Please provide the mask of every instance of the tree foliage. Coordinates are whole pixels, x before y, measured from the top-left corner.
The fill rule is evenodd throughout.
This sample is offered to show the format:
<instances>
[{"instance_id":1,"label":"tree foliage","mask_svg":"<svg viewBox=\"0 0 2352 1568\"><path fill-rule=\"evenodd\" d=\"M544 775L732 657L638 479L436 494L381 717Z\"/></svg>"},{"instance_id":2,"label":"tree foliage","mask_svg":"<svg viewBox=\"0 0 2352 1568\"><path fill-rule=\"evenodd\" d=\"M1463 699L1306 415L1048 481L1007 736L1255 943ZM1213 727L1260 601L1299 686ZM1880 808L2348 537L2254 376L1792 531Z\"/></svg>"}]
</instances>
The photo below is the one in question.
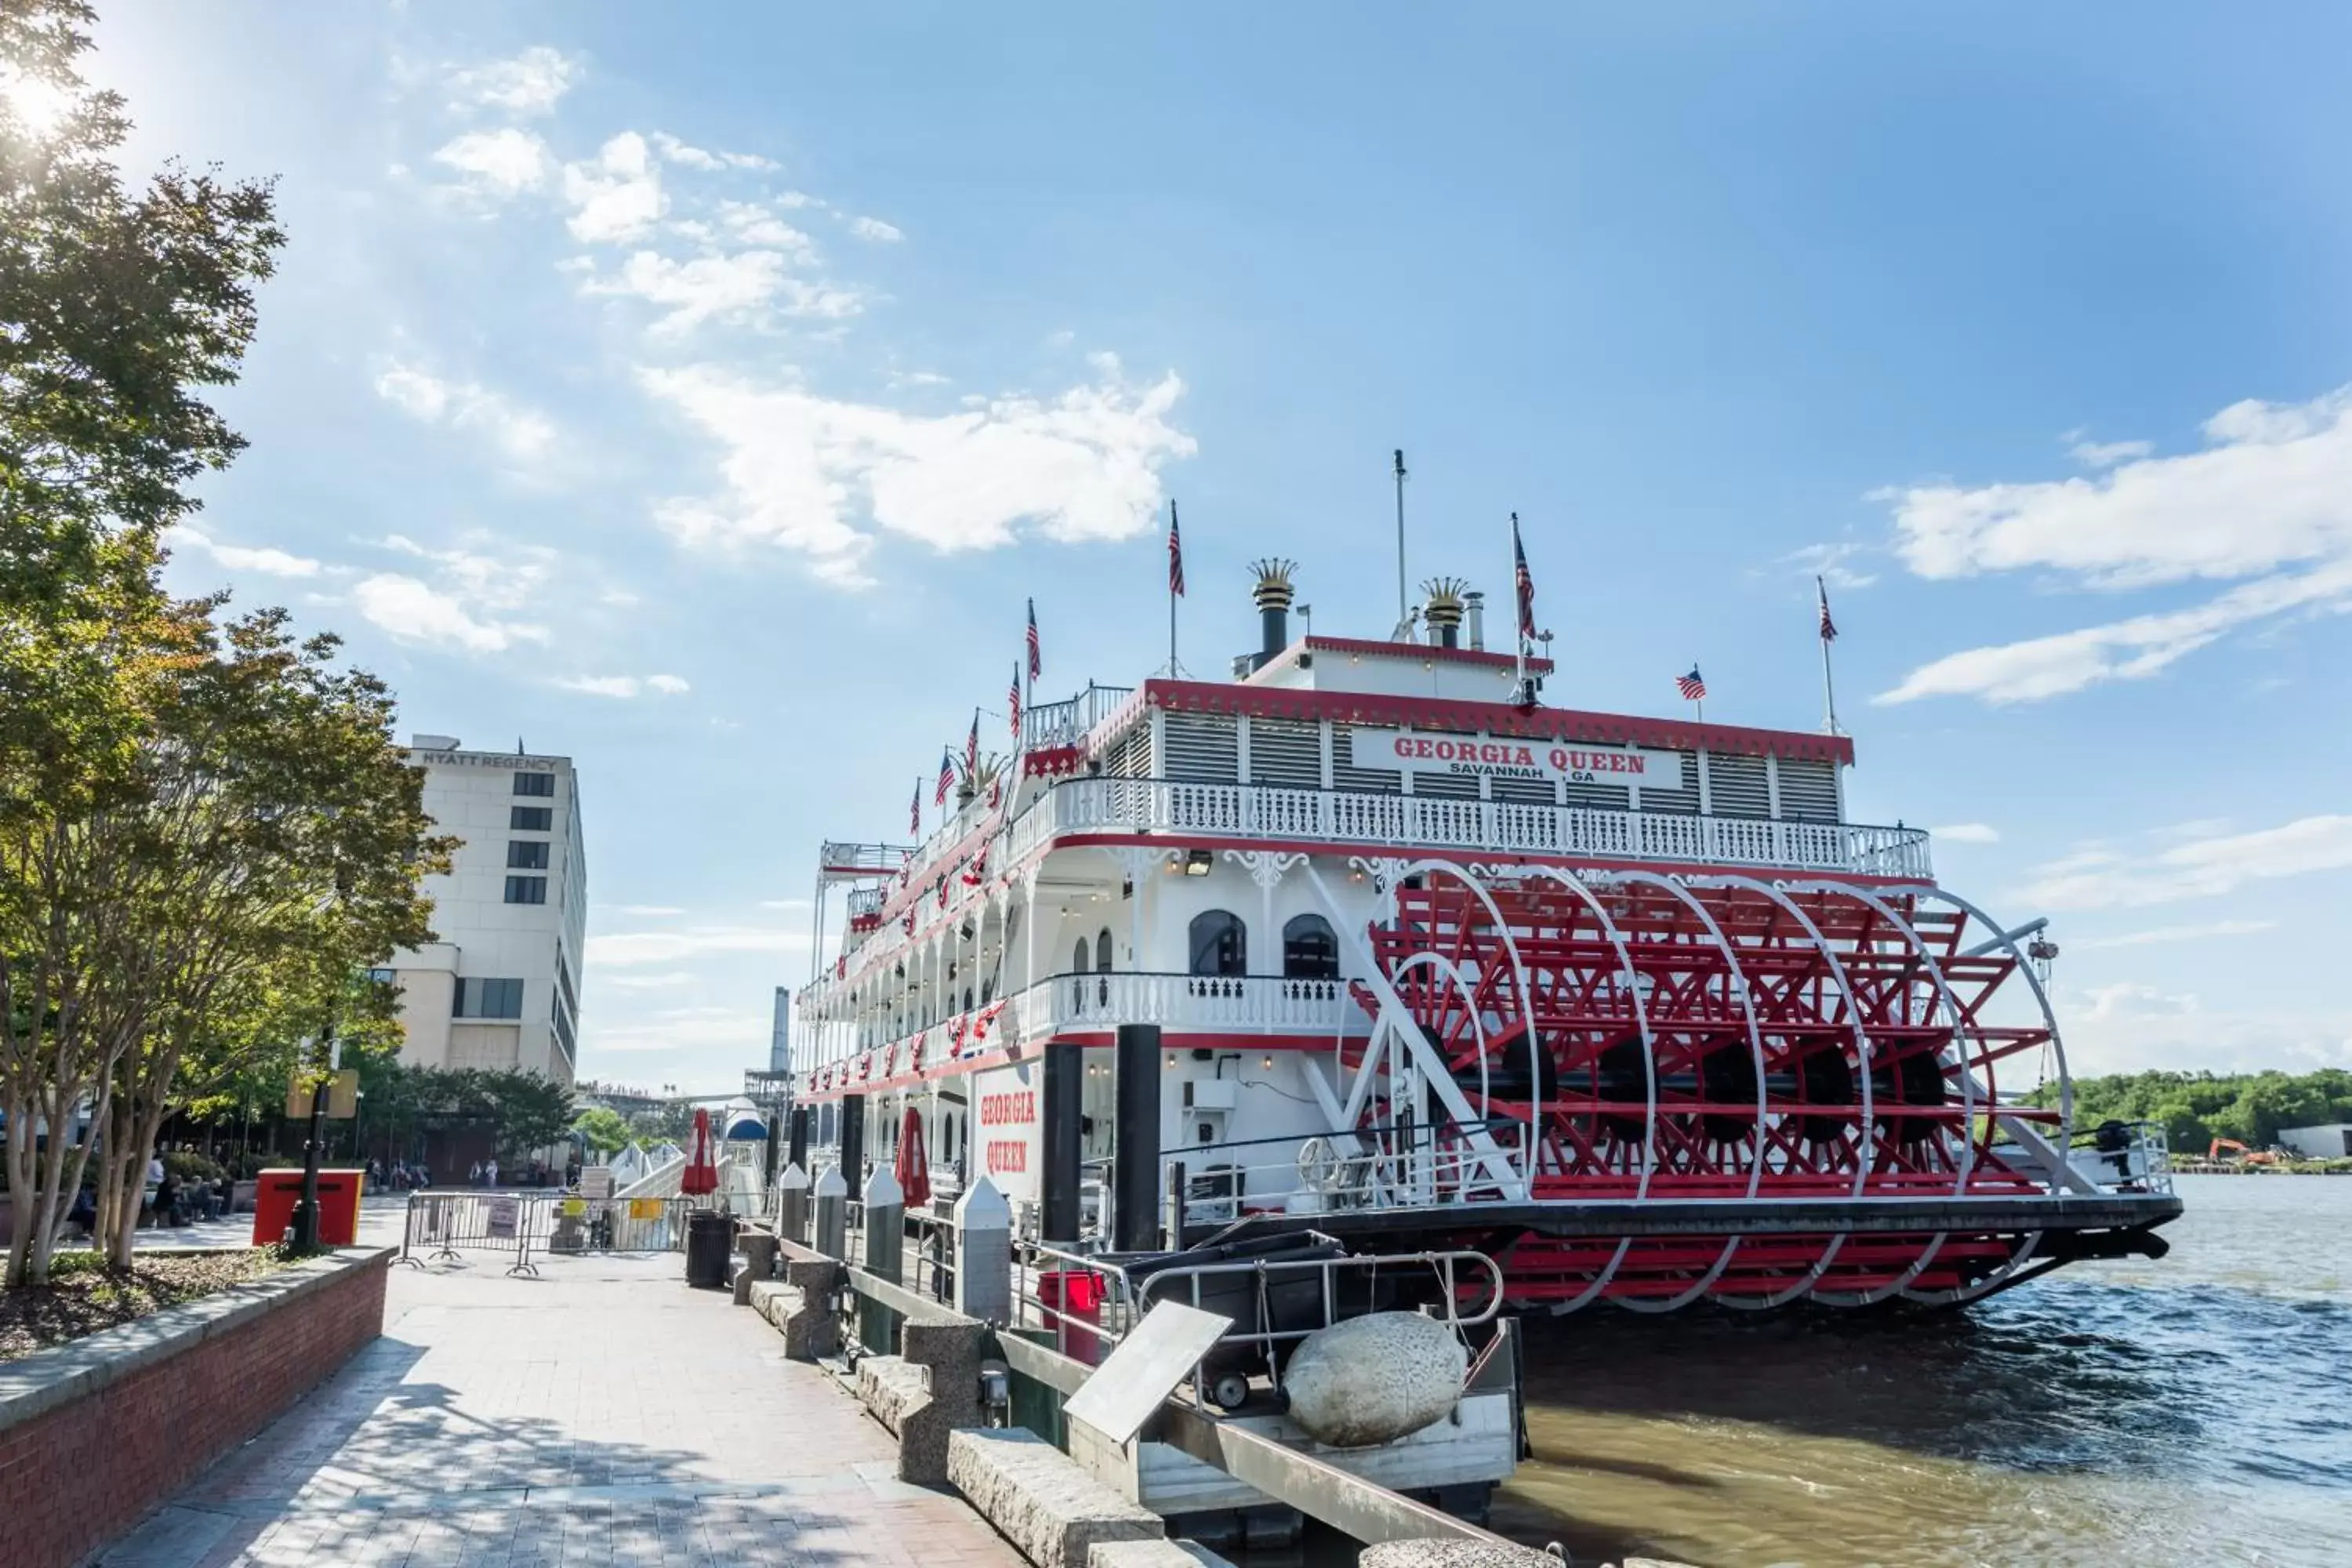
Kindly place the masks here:
<instances>
[{"instance_id":1,"label":"tree foliage","mask_svg":"<svg viewBox=\"0 0 2352 1568\"><path fill-rule=\"evenodd\" d=\"M403 1156L418 1152L425 1133L469 1125L489 1129L500 1157L519 1162L565 1139L575 1124L576 1109L572 1089L532 1071L406 1067L387 1058L361 1065L361 1080L372 1142L381 1137Z\"/></svg>"},{"instance_id":2,"label":"tree foliage","mask_svg":"<svg viewBox=\"0 0 2352 1568\"><path fill-rule=\"evenodd\" d=\"M129 126L118 96L85 89L77 71L93 14L82 0L0 0L0 1107L8 1129L5 1173L18 1216L7 1282L44 1277L58 1213L94 1173L102 1237L126 1256L145 1161L162 1119L188 1099L293 1068L297 1043L341 1022L380 1031L383 999L353 994L353 973L431 937L418 879L446 862L422 807L422 778L394 742L392 695L374 677L340 667L333 637L297 638L278 609L229 617L221 599L173 600L159 583L166 530L196 510L191 482L227 463L244 445L204 395L233 381L256 327L255 293L281 242L268 184L168 168L138 191L126 190L111 159ZM64 105L52 124L35 124L17 107L44 90ZM86 1109L96 1140L72 1136Z\"/></svg>"},{"instance_id":3,"label":"tree foliage","mask_svg":"<svg viewBox=\"0 0 2352 1568\"><path fill-rule=\"evenodd\" d=\"M2231 1075L2154 1071L2076 1080L2074 1085L2075 1126L2094 1126L2105 1120L2147 1121L2163 1124L2173 1150L2203 1153L2215 1138L2233 1139L2259 1151L2275 1144L2281 1128L2352 1121L2352 1070L2324 1068L2298 1076L2278 1071ZM2055 1105L2058 1090L2053 1084L2040 1091L2041 1103Z\"/></svg>"},{"instance_id":4,"label":"tree foliage","mask_svg":"<svg viewBox=\"0 0 2352 1568\"><path fill-rule=\"evenodd\" d=\"M614 1154L628 1145L632 1137L628 1125L617 1112L606 1107L593 1107L581 1113L572 1124L572 1131L582 1139L592 1152L600 1157Z\"/></svg>"}]
</instances>

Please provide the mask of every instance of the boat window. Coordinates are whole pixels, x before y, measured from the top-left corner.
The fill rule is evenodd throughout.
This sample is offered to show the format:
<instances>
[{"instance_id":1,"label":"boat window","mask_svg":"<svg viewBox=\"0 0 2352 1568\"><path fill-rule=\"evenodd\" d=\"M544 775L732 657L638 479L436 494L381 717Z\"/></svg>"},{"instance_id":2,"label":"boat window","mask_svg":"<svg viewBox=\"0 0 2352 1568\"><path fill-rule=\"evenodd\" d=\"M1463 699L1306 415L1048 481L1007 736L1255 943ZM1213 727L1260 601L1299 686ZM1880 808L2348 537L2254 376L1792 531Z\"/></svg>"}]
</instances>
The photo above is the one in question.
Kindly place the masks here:
<instances>
[{"instance_id":1,"label":"boat window","mask_svg":"<svg viewBox=\"0 0 2352 1568\"><path fill-rule=\"evenodd\" d=\"M1308 912L1291 919L1283 929L1283 974L1287 978L1336 979L1339 973L1336 936L1328 921L1318 915Z\"/></svg>"},{"instance_id":2,"label":"boat window","mask_svg":"<svg viewBox=\"0 0 2352 1568\"><path fill-rule=\"evenodd\" d=\"M1190 926L1190 973L1196 976L1239 977L1247 974L1245 929L1238 917L1225 910L1208 910L1194 918Z\"/></svg>"},{"instance_id":3,"label":"boat window","mask_svg":"<svg viewBox=\"0 0 2352 1568\"><path fill-rule=\"evenodd\" d=\"M1095 967L1098 972L1108 973L1113 969L1113 945L1111 932L1106 928L1100 931L1096 941L1096 951Z\"/></svg>"},{"instance_id":4,"label":"boat window","mask_svg":"<svg viewBox=\"0 0 2352 1568\"><path fill-rule=\"evenodd\" d=\"M1089 968L1088 952L1088 945L1084 938L1080 938L1075 945L1071 972L1075 973L1086 973Z\"/></svg>"}]
</instances>

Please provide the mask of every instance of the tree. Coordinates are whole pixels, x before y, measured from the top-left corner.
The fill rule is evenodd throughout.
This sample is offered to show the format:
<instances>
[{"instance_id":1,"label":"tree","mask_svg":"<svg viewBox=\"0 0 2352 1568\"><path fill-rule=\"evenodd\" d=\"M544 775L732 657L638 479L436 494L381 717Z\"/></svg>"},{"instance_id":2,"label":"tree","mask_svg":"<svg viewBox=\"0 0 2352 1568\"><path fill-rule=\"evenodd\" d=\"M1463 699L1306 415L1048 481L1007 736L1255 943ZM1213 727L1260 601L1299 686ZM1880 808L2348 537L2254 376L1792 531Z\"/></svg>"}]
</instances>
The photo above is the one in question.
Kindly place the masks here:
<instances>
[{"instance_id":1,"label":"tree","mask_svg":"<svg viewBox=\"0 0 2352 1568\"><path fill-rule=\"evenodd\" d=\"M581 1137L590 1151L600 1157L610 1156L626 1147L632 1139L629 1128L618 1113L609 1108L599 1106L582 1112L572 1124L572 1131Z\"/></svg>"},{"instance_id":2,"label":"tree","mask_svg":"<svg viewBox=\"0 0 2352 1568\"><path fill-rule=\"evenodd\" d=\"M190 1094L290 1064L296 1040L320 1033L352 1007L352 973L430 935L418 879L446 862L421 807L421 777L393 742L391 696L374 678L336 668L333 638L294 639L279 610L224 621L220 600L173 601L159 585L164 531L195 510L190 481L229 462L244 443L199 394L233 381L256 325L254 293L282 242L268 186L169 168L131 195L110 160L128 129L119 96L85 89L77 70L93 13L82 0L0 0L0 1109L7 1123L6 1173L18 1214L6 1282L45 1278L57 1218L87 1174L94 1142L73 1132L85 1108L103 1144L101 1234L126 1258L142 1165L163 1117ZM60 107L51 126L28 121L20 106L45 92Z\"/></svg>"}]
</instances>

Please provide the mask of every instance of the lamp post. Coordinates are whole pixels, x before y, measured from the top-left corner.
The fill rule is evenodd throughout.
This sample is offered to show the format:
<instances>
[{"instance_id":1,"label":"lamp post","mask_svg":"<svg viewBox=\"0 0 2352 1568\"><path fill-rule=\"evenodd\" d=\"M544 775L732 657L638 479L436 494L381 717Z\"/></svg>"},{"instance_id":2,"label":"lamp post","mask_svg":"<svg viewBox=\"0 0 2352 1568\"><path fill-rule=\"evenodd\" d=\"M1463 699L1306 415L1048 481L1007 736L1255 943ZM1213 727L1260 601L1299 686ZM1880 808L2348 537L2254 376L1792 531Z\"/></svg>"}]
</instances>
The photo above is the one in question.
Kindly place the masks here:
<instances>
[{"instance_id":1,"label":"lamp post","mask_svg":"<svg viewBox=\"0 0 2352 1568\"><path fill-rule=\"evenodd\" d=\"M318 1249L320 1223L319 1180L326 1117L333 1073L340 1069L340 1041L334 1038L331 1021L322 1030L329 1050L329 1072L313 1087L301 1196L291 1215L292 1242L297 1252L309 1253Z\"/></svg>"}]
</instances>

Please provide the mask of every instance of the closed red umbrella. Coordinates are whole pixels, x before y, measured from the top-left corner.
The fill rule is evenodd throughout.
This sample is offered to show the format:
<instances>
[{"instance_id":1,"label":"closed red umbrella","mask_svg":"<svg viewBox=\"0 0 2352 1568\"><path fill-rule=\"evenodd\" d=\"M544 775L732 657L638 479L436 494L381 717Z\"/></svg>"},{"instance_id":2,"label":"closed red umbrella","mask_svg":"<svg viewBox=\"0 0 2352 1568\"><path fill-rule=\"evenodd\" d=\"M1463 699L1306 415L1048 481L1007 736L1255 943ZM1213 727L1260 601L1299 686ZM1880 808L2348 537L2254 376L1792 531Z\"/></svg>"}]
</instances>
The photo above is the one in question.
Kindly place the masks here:
<instances>
[{"instance_id":1,"label":"closed red umbrella","mask_svg":"<svg viewBox=\"0 0 2352 1568\"><path fill-rule=\"evenodd\" d=\"M680 1176L680 1191L687 1195L704 1195L716 1191L719 1185L719 1173L712 1155L709 1111L698 1107L694 1113L692 1148L686 1168Z\"/></svg>"},{"instance_id":2,"label":"closed red umbrella","mask_svg":"<svg viewBox=\"0 0 2352 1568\"><path fill-rule=\"evenodd\" d=\"M910 1208L928 1204L931 1196L922 1121L919 1110L910 1104L905 1112L894 1169L894 1175L902 1192L904 1204Z\"/></svg>"}]
</instances>

